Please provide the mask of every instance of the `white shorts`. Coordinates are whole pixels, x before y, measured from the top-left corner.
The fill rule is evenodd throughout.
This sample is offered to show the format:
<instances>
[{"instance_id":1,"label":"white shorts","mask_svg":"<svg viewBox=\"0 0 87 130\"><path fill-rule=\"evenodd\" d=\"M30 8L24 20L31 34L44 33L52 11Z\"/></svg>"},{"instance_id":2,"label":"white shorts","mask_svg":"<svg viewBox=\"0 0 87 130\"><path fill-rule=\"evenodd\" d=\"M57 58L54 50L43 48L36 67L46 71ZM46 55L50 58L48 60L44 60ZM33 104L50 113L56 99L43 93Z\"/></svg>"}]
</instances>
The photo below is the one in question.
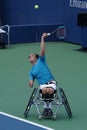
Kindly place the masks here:
<instances>
[{"instance_id":1,"label":"white shorts","mask_svg":"<svg viewBox=\"0 0 87 130\"><path fill-rule=\"evenodd\" d=\"M40 89L42 90L44 88L48 87L49 88L50 87L54 89L55 91L57 86L55 85L57 84L52 83L50 84L46 84L40 85Z\"/></svg>"}]
</instances>

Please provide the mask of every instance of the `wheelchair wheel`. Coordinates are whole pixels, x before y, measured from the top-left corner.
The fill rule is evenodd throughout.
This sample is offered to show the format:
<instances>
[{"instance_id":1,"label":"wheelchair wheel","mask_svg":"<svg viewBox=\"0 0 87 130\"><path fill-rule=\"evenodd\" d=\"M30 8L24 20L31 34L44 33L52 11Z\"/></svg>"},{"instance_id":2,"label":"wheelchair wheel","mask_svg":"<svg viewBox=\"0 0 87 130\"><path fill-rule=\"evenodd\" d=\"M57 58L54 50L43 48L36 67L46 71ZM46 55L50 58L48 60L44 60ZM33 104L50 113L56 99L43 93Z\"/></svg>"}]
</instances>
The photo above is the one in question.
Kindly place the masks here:
<instances>
[{"instance_id":1,"label":"wheelchair wheel","mask_svg":"<svg viewBox=\"0 0 87 130\"><path fill-rule=\"evenodd\" d=\"M25 118L27 118L29 112L31 107L34 102L34 98L36 94L37 90L37 88L34 88L33 93L32 91L31 97L30 97L26 108L24 114Z\"/></svg>"},{"instance_id":2,"label":"wheelchair wheel","mask_svg":"<svg viewBox=\"0 0 87 130\"><path fill-rule=\"evenodd\" d=\"M67 113L69 118L73 117L72 116L72 114L70 106L65 94L62 88L59 88L61 99L62 97L62 103L63 103Z\"/></svg>"}]
</instances>

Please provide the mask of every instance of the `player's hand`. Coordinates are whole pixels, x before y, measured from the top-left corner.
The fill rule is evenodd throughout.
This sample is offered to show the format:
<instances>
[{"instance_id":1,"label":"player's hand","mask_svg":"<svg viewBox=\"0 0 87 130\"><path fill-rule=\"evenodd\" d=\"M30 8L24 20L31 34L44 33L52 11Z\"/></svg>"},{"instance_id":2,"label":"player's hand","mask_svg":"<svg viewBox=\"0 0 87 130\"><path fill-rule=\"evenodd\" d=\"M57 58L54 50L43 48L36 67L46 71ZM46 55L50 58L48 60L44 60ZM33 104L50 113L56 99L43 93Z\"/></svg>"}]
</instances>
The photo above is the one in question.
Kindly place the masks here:
<instances>
[{"instance_id":1,"label":"player's hand","mask_svg":"<svg viewBox=\"0 0 87 130\"><path fill-rule=\"evenodd\" d=\"M43 33L42 36L42 38L45 38L49 35L47 33Z\"/></svg>"}]
</instances>

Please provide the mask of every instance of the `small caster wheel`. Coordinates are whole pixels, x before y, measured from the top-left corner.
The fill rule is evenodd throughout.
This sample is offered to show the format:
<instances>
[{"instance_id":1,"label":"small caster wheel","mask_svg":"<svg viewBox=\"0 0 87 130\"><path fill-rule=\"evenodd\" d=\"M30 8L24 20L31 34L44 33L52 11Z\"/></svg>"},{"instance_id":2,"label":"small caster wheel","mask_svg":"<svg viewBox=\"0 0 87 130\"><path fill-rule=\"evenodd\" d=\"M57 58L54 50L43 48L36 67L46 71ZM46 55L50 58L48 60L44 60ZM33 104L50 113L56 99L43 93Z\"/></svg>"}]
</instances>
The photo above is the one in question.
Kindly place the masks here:
<instances>
[{"instance_id":1,"label":"small caster wheel","mask_svg":"<svg viewBox=\"0 0 87 130\"><path fill-rule=\"evenodd\" d=\"M41 120L41 116L39 116L39 120Z\"/></svg>"},{"instance_id":2,"label":"small caster wheel","mask_svg":"<svg viewBox=\"0 0 87 130\"><path fill-rule=\"evenodd\" d=\"M56 119L55 115L53 118L54 122Z\"/></svg>"}]
</instances>

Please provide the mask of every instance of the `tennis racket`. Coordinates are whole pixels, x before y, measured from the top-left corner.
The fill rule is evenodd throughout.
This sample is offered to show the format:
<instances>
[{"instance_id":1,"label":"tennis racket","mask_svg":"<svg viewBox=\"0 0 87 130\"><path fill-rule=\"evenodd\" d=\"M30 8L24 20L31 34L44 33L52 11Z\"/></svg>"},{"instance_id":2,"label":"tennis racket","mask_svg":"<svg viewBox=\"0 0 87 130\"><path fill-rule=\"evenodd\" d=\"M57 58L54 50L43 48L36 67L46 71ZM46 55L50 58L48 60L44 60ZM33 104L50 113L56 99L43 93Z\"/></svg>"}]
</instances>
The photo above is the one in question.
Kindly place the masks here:
<instances>
[{"instance_id":1,"label":"tennis racket","mask_svg":"<svg viewBox=\"0 0 87 130\"><path fill-rule=\"evenodd\" d=\"M56 34L56 36L60 39L65 39L67 35L67 29L65 25L60 25L60 26L50 33L47 33L48 36L55 34Z\"/></svg>"}]
</instances>

